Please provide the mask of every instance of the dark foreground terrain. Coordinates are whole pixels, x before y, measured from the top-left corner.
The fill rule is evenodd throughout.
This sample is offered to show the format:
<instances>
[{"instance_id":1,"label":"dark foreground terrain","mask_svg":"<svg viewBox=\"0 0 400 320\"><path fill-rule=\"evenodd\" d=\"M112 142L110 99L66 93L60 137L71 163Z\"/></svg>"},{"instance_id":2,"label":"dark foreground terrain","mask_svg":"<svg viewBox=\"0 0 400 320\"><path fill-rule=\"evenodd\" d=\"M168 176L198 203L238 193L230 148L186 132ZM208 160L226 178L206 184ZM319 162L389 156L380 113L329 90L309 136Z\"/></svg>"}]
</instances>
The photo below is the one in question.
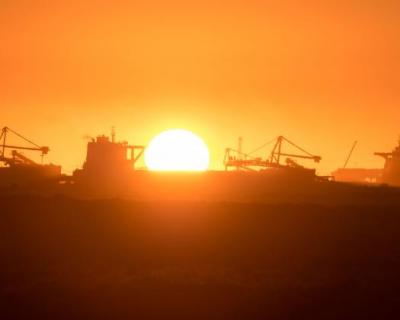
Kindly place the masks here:
<instances>
[{"instance_id":1,"label":"dark foreground terrain","mask_svg":"<svg viewBox=\"0 0 400 320\"><path fill-rule=\"evenodd\" d=\"M12 196L0 198L0 319L265 319L400 319L400 205L338 205L214 203L196 202L132 202L120 200L75 200L62 197Z\"/></svg>"}]
</instances>

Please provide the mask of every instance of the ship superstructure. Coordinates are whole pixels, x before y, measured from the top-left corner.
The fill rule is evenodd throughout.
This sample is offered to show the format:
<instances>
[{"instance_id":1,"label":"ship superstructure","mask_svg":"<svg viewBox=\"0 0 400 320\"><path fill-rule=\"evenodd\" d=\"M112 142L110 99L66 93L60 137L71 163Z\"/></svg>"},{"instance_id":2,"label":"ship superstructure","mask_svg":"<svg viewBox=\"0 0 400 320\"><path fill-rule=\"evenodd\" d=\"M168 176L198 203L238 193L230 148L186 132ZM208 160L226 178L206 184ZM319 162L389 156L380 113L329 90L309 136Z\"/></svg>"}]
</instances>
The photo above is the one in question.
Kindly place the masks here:
<instances>
[{"instance_id":1,"label":"ship superstructure","mask_svg":"<svg viewBox=\"0 0 400 320\"><path fill-rule=\"evenodd\" d=\"M384 167L382 175L381 182L386 184L400 186L400 138L398 144L392 152L376 152L375 155L382 157L385 161Z\"/></svg>"},{"instance_id":2,"label":"ship superstructure","mask_svg":"<svg viewBox=\"0 0 400 320\"><path fill-rule=\"evenodd\" d=\"M105 135L101 135L94 138L87 144L87 152L86 159L83 165L82 169L75 170L73 174L73 179L78 182L91 182L109 180L114 180L124 179L133 172L136 168L137 163L143 154L145 147L141 145L130 145L126 142L115 142L115 134L113 130L111 137L111 139Z\"/></svg>"}]
</instances>

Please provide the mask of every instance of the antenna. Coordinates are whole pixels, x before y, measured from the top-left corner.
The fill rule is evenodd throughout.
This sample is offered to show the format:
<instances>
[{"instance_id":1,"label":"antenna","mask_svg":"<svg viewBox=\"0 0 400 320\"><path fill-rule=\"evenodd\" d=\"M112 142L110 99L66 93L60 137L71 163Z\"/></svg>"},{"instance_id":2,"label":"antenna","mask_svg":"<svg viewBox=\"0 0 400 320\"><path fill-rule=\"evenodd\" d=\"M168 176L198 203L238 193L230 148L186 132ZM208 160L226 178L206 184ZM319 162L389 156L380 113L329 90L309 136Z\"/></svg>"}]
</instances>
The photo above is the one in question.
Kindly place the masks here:
<instances>
[{"instance_id":1,"label":"antenna","mask_svg":"<svg viewBox=\"0 0 400 320\"><path fill-rule=\"evenodd\" d=\"M239 136L238 139L238 160L243 160L242 146L243 140L241 136ZM236 166L238 167L236 168L239 172L240 169L240 166Z\"/></svg>"},{"instance_id":2,"label":"antenna","mask_svg":"<svg viewBox=\"0 0 400 320\"><path fill-rule=\"evenodd\" d=\"M115 128L113 125L111 128L111 139L112 143L115 143L115 137L116 135Z\"/></svg>"}]
</instances>

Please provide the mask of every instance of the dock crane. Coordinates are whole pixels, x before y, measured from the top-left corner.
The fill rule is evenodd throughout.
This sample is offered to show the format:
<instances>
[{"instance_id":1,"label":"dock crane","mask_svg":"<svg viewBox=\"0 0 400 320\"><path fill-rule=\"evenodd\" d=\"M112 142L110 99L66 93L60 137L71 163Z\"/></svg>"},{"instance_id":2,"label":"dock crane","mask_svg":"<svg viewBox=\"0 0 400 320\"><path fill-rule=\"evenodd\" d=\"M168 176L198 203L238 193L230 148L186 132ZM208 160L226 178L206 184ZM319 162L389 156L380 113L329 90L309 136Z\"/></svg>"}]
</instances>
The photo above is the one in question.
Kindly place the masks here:
<instances>
[{"instance_id":1,"label":"dock crane","mask_svg":"<svg viewBox=\"0 0 400 320\"><path fill-rule=\"evenodd\" d=\"M0 138L0 162L2 162L7 166L16 166L20 165L33 166L38 166L38 164L21 153L17 150L25 150L39 152L41 153L42 161L44 156L50 151L49 147L44 146L40 146L8 127L3 127L1 131ZM13 145L7 144L7 140L10 134L14 135L26 143L28 146ZM11 149L11 157L7 157L6 152L7 149Z\"/></svg>"},{"instance_id":2,"label":"dock crane","mask_svg":"<svg viewBox=\"0 0 400 320\"><path fill-rule=\"evenodd\" d=\"M271 164L275 164L277 166L281 166L280 161L282 157L286 157L286 164L290 166L300 166L291 158L296 158L313 160L315 163L319 163L322 157L313 155L304 149L282 136L279 136L277 139L273 149L270 156L269 161ZM282 150L282 146L285 141L287 143L298 150L304 154L300 154L284 153Z\"/></svg>"},{"instance_id":3,"label":"dock crane","mask_svg":"<svg viewBox=\"0 0 400 320\"><path fill-rule=\"evenodd\" d=\"M245 154L238 150L227 148L225 152L224 162L225 170L228 170L232 167L239 168L250 171L255 171L260 168L304 168L296 162L293 158L312 160L317 163L321 161L321 157L312 154L283 136L278 136L278 137L265 144L262 147L275 142L274 146L268 158L264 160L260 157L251 157L250 154L261 149L261 146L249 154ZM288 144L298 150L299 153L288 153L283 151L283 147L284 143ZM286 164L282 164L281 159L286 158Z\"/></svg>"}]
</instances>

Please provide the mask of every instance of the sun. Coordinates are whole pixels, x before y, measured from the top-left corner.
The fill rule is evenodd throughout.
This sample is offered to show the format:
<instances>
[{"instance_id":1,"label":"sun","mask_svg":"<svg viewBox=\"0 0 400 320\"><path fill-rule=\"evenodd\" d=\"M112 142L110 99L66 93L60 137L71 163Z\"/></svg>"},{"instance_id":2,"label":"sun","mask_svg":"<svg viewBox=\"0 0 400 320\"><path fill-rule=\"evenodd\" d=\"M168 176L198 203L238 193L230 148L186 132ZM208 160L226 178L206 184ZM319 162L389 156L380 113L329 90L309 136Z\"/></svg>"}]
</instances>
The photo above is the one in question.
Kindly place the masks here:
<instances>
[{"instance_id":1,"label":"sun","mask_svg":"<svg viewBox=\"0 0 400 320\"><path fill-rule=\"evenodd\" d=\"M209 154L208 147L201 138L188 130L178 129L171 129L162 132L152 139L145 151L144 157L146 166L151 170L156 171L206 171L209 165Z\"/></svg>"}]
</instances>

